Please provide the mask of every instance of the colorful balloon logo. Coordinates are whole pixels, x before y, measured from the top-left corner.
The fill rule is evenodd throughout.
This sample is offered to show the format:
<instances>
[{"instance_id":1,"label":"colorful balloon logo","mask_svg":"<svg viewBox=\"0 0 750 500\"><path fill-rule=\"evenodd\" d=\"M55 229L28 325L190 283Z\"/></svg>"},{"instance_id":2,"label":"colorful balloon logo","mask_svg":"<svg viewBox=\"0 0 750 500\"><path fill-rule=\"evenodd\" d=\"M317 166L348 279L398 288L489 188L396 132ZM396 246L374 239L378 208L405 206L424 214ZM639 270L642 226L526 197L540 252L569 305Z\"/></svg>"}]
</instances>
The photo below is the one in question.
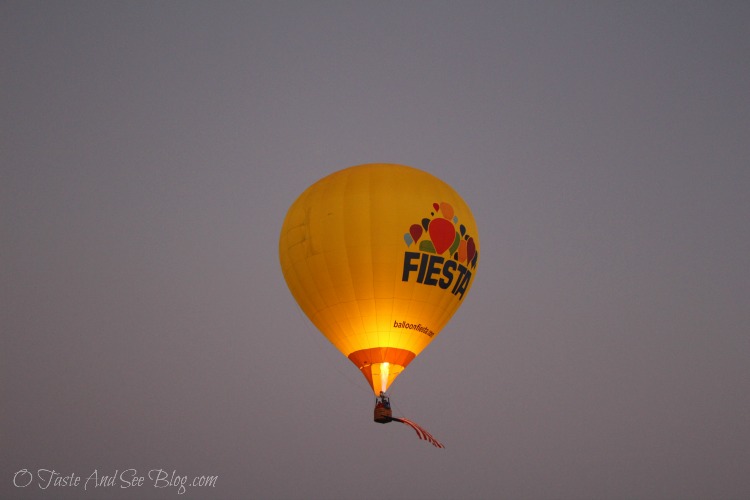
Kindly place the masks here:
<instances>
[{"instance_id":1,"label":"colorful balloon logo","mask_svg":"<svg viewBox=\"0 0 750 500\"><path fill-rule=\"evenodd\" d=\"M409 248L413 244L418 243L419 251L441 255L448 252L451 258L460 263L470 265L474 270L478 260L478 253L475 240L471 235L467 234L466 228L463 224L459 225L457 231L458 218L455 214L453 206L446 202L432 204L431 218L423 218L420 224L412 224L409 228L409 232L404 234L404 240ZM428 237L420 240L424 234Z\"/></svg>"}]
</instances>

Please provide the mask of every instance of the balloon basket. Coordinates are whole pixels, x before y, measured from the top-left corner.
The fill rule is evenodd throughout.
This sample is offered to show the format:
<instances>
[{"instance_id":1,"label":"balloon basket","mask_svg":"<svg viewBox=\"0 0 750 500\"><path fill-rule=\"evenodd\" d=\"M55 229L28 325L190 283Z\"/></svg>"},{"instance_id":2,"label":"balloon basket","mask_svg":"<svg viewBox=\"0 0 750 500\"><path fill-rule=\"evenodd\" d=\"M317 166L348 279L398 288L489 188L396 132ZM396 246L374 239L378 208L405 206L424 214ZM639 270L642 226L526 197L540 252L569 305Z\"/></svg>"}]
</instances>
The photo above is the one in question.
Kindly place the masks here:
<instances>
[{"instance_id":1,"label":"balloon basket","mask_svg":"<svg viewBox=\"0 0 750 500\"><path fill-rule=\"evenodd\" d=\"M375 400L376 405L374 411L374 421L383 424L388 423L392 421L392 411L390 401L388 395L381 391L379 396Z\"/></svg>"},{"instance_id":2,"label":"balloon basket","mask_svg":"<svg viewBox=\"0 0 750 500\"><path fill-rule=\"evenodd\" d=\"M392 411L390 408L386 408L382 406L376 406L374 413L374 421L383 424L388 423L392 421Z\"/></svg>"}]
</instances>

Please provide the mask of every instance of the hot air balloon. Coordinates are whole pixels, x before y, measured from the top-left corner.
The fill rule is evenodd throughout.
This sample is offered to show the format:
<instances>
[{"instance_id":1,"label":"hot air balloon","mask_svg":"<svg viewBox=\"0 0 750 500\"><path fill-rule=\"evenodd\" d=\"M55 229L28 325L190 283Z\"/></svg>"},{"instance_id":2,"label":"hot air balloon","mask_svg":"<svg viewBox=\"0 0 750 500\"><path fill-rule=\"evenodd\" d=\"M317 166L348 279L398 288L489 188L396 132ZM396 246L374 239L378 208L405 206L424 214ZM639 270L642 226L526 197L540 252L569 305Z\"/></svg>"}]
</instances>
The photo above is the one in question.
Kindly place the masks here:
<instances>
[{"instance_id":1,"label":"hot air balloon","mask_svg":"<svg viewBox=\"0 0 750 500\"><path fill-rule=\"evenodd\" d=\"M282 226L279 245L280 265L289 289L301 308L321 333L362 372L376 397L375 422L399 421L413 427L420 438L439 444L429 433L409 420L393 417L387 390L408 365L433 341L466 298L473 283L479 257L479 243L475 221L467 204L449 185L430 174L412 167L392 164L366 164L343 169L320 180L305 190L290 207Z\"/></svg>"}]
</instances>

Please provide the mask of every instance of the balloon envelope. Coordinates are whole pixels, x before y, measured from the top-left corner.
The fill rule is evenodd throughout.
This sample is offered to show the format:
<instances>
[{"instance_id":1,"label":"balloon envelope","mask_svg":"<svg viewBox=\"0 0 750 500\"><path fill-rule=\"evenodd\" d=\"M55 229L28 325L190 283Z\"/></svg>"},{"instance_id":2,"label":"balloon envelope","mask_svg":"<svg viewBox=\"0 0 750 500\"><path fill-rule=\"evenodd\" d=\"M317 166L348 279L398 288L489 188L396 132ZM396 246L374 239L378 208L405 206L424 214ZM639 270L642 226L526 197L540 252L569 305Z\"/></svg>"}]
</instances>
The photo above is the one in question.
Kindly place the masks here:
<instances>
[{"instance_id":1,"label":"balloon envelope","mask_svg":"<svg viewBox=\"0 0 750 500\"><path fill-rule=\"evenodd\" d=\"M306 189L289 209L281 230L279 249L281 268L289 289L304 312L329 341L361 370L376 395L385 390L403 370L438 334L464 300L473 284L480 248L475 221L466 203L450 186L430 174L411 167L387 164L367 164L348 168L327 176Z\"/></svg>"}]
</instances>

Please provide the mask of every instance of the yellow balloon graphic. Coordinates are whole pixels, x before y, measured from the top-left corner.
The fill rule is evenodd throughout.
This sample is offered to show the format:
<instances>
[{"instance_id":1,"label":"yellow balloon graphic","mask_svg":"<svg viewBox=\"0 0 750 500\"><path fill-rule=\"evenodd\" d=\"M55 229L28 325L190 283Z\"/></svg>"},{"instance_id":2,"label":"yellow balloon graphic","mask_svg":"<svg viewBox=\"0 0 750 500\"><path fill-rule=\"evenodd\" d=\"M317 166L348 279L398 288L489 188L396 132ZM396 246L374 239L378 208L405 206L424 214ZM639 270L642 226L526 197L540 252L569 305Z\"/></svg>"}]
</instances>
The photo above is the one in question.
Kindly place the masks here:
<instances>
[{"instance_id":1,"label":"yellow balloon graphic","mask_svg":"<svg viewBox=\"0 0 750 500\"><path fill-rule=\"evenodd\" d=\"M479 243L475 221L467 204L450 186L430 174L411 167L389 164L367 164L344 169L319 180L302 193L289 209L281 230L279 249L281 268L291 293L312 322L334 346L353 362L365 377L376 395L386 391L393 381L438 334L465 299L473 283L479 257Z\"/></svg>"}]
</instances>

